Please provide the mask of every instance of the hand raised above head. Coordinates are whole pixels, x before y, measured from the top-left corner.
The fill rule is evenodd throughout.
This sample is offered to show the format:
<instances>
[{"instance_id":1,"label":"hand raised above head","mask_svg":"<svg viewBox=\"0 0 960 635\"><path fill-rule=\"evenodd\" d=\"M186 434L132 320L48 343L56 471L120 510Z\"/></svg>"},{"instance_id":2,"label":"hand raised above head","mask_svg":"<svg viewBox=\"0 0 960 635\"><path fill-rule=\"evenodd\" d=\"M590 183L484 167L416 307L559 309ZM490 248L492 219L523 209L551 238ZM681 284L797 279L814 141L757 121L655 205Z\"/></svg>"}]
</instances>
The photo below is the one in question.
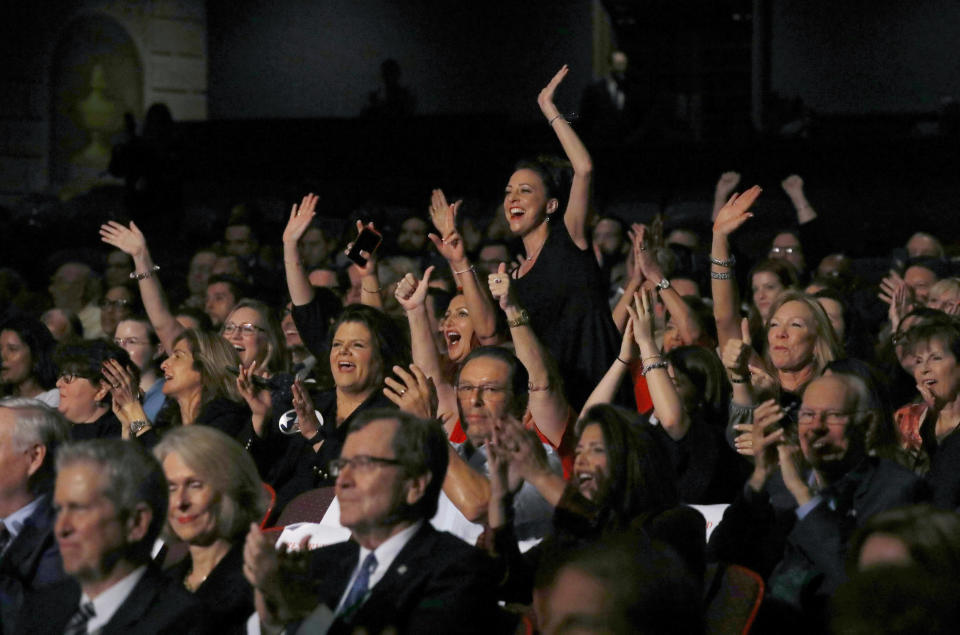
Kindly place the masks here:
<instances>
[{"instance_id":1,"label":"hand raised above head","mask_svg":"<svg viewBox=\"0 0 960 635\"><path fill-rule=\"evenodd\" d=\"M717 234L728 236L735 231L753 215L749 210L762 191L760 187L756 185L741 194L733 194L726 204L719 211L714 222L713 231Z\"/></svg>"},{"instance_id":2,"label":"hand raised above head","mask_svg":"<svg viewBox=\"0 0 960 635\"><path fill-rule=\"evenodd\" d=\"M418 281L412 273L408 273L398 282L395 292L395 296L397 301L405 311L412 311L424 305L428 293L430 278L434 270L434 266L429 266L424 272L422 280Z\"/></svg>"},{"instance_id":3,"label":"hand raised above head","mask_svg":"<svg viewBox=\"0 0 960 635\"><path fill-rule=\"evenodd\" d=\"M318 199L317 195L310 193L304 196L299 206L295 204L292 206L291 213L283 233L282 241L285 243L294 243L298 242L309 227L311 222L315 215L315 210Z\"/></svg>"},{"instance_id":4,"label":"hand raised above head","mask_svg":"<svg viewBox=\"0 0 960 635\"><path fill-rule=\"evenodd\" d=\"M133 257L141 255L147 248L145 237L133 221L130 222L128 227L116 221L109 221L100 227L99 233L103 242L109 244Z\"/></svg>"},{"instance_id":5,"label":"hand raised above head","mask_svg":"<svg viewBox=\"0 0 960 635\"><path fill-rule=\"evenodd\" d=\"M538 103L544 115L549 118L554 117L559 113L553 111L557 109L554 105L554 96L557 88L569 72L569 66L564 64L545 87L541 90L538 96Z\"/></svg>"}]
</instances>

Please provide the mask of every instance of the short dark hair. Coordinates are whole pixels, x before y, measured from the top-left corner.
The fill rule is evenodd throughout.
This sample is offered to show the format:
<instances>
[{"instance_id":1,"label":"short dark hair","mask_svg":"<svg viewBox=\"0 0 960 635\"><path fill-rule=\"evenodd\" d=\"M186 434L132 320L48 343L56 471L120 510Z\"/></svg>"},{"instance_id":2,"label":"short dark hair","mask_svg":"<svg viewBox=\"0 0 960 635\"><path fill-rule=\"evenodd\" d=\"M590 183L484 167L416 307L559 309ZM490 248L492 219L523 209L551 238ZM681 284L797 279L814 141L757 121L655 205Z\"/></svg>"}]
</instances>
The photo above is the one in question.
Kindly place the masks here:
<instances>
[{"instance_id":1,"label":"short dark hair","mask_svg":"<svg viewBox=\"0 0 960 635\"><path fill-rule=\"evenodd\" d=\"M455 386L459 385L460 375L468 363L475 359L484 357L496 359L505 363L509 368L508 383L511 389L512 401L512 406L509 410L516 418L521 419L526 411L529 394L529 375L527 370L516 356L508 350L499 346L483 346L474 349L466 356L457 371ZM465 422L461 421L461 426Z\"/></svg>"},{"instance_id":2,"label":"short dark hair","mask_svg":"<svg viewBox=\"0 0 960 635\"><path fill-rule=\"evenodd\" d=\"M67 372L87 379L96 385L102 378L102 366L108 360L115 360L126 369L133 366L127 351L111 341L97 339L95 340L71 340L60 345L57 349L55 355L55 360L61 374ZM111 396L108 391L101 404L109 406L112 402Z\"/></svg>"},{"instance_id":3,"label":"short dark hair","mask_svg":"<svg viewBox=\"0 0 960 635\"><path fill-rule=\"evenodd\" d=\"M932 341L939 341L960 362L960 328L953 322L944 323L940 322L934 322L914 326L909 329L906 334L905 351L909 354L914 354L917 350L926 346Z\"/></svg>"},{"instance_id":4,"label":"short dark hair","mask_svg":"<svg viewBox=\"0 0 960 635\"><path fill-rule=\"evenodd\" d=\"M88 462L98 464L105 479L104 495L114 506L121 520L129 519L139 503L145 503L152 511L152 518L145 536L136 545L130 545L127 555L132 562L143 563L149 562L152 548L164 525L167 514L169 497L167 483L159 461L138 443L117 439L98 439L67 444L58 451L56 464L58 473L67 466L75 463Z\"/></svg>"},{"instance_id":5,"label":"short dark hair","mask_svg":"<svg viewBox=\"0 0 960 635\"><path fill-rule=\"evenodd\" d=\"M249 295L248 286L244 281L236 277L224 274L218 274L210 276L207 282L207 288L214 284L223 283L228 286L236 301Z\"/></svg>"},{"instance_id":6,"label":"short dark hair","mask_svg":"<svg viewBox=\"0 0 960 635\"><path fill-rule=\"evenodd\" d=\"M410 346L408 338L396 322L382 311L376 308L360 304L351 304L344 308L331 328L330 333L331 342L338 328L344 323L351 322L363 324L370 332L375 348L374 352L380 364L380 369L375 378L377 385L382 387L384 378L392 372L393 366L398 365L405 368L410 362Z\"/></svg>"},{"instance_id":7,"label":"short dark hair","mask_svg":"<svg viewBox=\"0 0 960 635\"><path fill-rule=\"evenodd\" d=\"M436 514L439 496L449 462L447 438L439 422L435 420L426 420L399 410L383 408L362 411L351 423L347 435L360 431L370 423L380 420L396 421L398 425L393 439L392 448L407 477L418 477L429 473L431 477L422 498L402 512L405 518L429 520Z\"/></svg>"},{"instance_id":8,"label":"short dark hair","mask_svg":"<svg viewBox=\"0 0 960 635\"><path fill-rule=\"evenodd\" d=\"M683 346L666 353L667 360L674 368L676 372L685 374L694 385L702 399L697 411L690 413L701 418L703 423L712 424L727 420L730 393L731 389L722 363L714 352L699 346Z\"/></svg>"}]
</instances>

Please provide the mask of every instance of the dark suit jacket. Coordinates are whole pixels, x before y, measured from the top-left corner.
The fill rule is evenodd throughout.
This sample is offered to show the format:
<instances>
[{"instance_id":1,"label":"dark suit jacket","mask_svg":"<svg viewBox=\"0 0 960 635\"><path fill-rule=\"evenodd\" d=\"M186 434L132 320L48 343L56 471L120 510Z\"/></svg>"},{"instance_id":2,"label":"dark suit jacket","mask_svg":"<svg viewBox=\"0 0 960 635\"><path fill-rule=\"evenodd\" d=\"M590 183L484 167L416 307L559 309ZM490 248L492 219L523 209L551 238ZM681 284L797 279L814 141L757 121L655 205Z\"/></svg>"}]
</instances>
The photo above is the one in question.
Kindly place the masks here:
<instances>
[{"instance_id":1,"label":"dark suit jacket","mask_svg":"<svg viewBox=\"0 0 960 635\"><path fill-rule=\"evenodd\" d=\"M775 508L766 492L742 495L725 512L723 520L711 536L710 545L721 560L736 562L758 570L766 576L769 571L769 564L749 559L779 554L779 560L769 577L768 599L799 611L815 620L823 618L827 600L845 578L846 551L852 533L873 515L886 510L927 500L930 493L924 482L909 470L885 459L867 458L822 494L824 499L800 521L796 519L795 508Z\"/></svg>"},{"instance_id":2,"label":"dark suit jacket","mask_svg":"<svg viewBox=\"0 0 960 635\"><path fill-rule=\"evenodd\" d=\"M58 546L53 534L54 515L49 495L44 495L37 509L25 522L21 530L0 559L0 634L15 633L15 623L25 594L62 580L64 575Z\"/></svg>"},{"instance_id":3,"label":"dark suit jacket","mask_svg":"<svg viewBox=\"0 0 960 635\"><path fill-rule=\"evenodd\" d=\"M495 584L491 577L491 563L484 553L450 534L437 531L426 521L397 556L384 576L373 589L367 601L346 621L339 617L333 623L329 631L331 635L352 633L355 628L362 627L372 635L392 626L400 633L481 633L504 632L498 620L501 616L494 596ZM351 540L316 550L312 555L311 570L315 579L319 580L319 599L332 610L336 609L359 558L359 545Z\"/></svg>"},{"instance_id":4,"label":"dark suit jacket","mask_svg":"<svg viewBox=\"0 0 960 635\"><path fill-rule=\"evenodd\" d=\"M163 574L158 568L151 564L126 600L102 630L102 635L118 635L133 633L140 635L162 634L183 635L205 633L202 605L191 594ZM17 633L26 634L62 634L72 615L77 611L81 595L81 589L77 582L70 577L63 581L27 596L20 616Z\"/></svg>"}]
</instances>

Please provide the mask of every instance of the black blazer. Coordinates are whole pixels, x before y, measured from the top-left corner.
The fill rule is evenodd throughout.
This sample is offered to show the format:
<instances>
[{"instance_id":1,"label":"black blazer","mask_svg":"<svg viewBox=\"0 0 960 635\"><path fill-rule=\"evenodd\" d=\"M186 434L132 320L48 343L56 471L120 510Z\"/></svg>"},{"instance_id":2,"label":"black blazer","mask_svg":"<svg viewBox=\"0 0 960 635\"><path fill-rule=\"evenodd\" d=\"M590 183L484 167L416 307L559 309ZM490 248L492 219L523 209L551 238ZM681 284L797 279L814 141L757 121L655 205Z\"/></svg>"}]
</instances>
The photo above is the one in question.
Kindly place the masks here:
<instances>
[{"instance_id":1,"label":"black blazer","mask_svg":"<svg viewBox=\"0 0 960 635\"><path fill-rule=\"evenodd\" d=\"M340 617L334 620L329 635L352 633L358 627L372 633L378 633L391 626L401 633L481 633L506 632L494 595L495 585L491 575L491 563L484 553L447 532L439 532L426 521L397 556L384 576L373 589L367 601L346 621ZM311 572L319 582L319 600L332 610L336 609L359 558L359 545L352 540L319 549L312 553Z\"/></svg>"},{"instance_id":2,"label":"black blazer","mask_svg":"<svg viewBox=\"0 0 960 635\"><path fill-rule=\"evenodd\" d=\"M60 581L64 576L59 549L53 533L54 515L49 495L43 495L37 508L27 520L0 560L0 633L6 634L15 632L15 623L25 595L38 589Z\"/></svg>"},{"instance_id":3,"label":"black blazer","mask_svg":"<svg viewBox=\"0 0 960 635\"><path fill-rule=\"evenodd\" d=\"M141 635L188 635L205 633L205 626L202 605L191 594L165 576L156 566L151 564L126 600L101 631L101 635L120 635L130 633ZM26 597L20 617L17 632L24 634L62 634L69 620L78 609L81 593L80 585L70 577L61 582Z\"/></svg>"}]
</instances>

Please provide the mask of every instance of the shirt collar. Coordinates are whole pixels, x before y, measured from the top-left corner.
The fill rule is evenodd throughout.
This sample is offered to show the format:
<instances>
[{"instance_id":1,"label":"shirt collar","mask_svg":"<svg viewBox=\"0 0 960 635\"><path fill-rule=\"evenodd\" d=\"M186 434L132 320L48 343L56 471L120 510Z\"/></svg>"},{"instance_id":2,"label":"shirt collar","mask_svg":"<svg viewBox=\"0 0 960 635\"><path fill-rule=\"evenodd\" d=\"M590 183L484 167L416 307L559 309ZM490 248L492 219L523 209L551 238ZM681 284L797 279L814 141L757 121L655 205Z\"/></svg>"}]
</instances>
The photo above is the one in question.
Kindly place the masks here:
<instances>
[{"instance_id":1,"label":"shirt collar","mask_svg":"<svg viewBox=\"0 0 960 635\"><path fill-rule=\"evenodd\" d=\"M126 600L146 572L146 565L139 567L92 600L86 593L82 594L80 604L92 602L96 614L87 622L87 633L96 633L110 621L120 607Z\"/></svg>"},{"instance_id":2,"label":"shirt collar","mask_svg":"<svg viewBox=\"0 0 960 635\"><path fill-rule=\"evenodd\" d=\"M33 499L31 502L1 520L6 527L11 536L11 540L19 534L28 518L34 513L46 497L46 494Z\"/></svg>"},{"instance_id":3,"label":"shirt collar","mask_svg":"<svg viewBox=\"0 0 960 635\"><path fill-rule=\"evenodd\" d=\"M371 574L369 587L372 588L385 574L401 551L425 522L421 520L392 536L377 547L373 552L376 558L377 564L375 571ZM371 551L361 546L360 549L359 560L361 564Z\"/></svg>"}]
</instances>

